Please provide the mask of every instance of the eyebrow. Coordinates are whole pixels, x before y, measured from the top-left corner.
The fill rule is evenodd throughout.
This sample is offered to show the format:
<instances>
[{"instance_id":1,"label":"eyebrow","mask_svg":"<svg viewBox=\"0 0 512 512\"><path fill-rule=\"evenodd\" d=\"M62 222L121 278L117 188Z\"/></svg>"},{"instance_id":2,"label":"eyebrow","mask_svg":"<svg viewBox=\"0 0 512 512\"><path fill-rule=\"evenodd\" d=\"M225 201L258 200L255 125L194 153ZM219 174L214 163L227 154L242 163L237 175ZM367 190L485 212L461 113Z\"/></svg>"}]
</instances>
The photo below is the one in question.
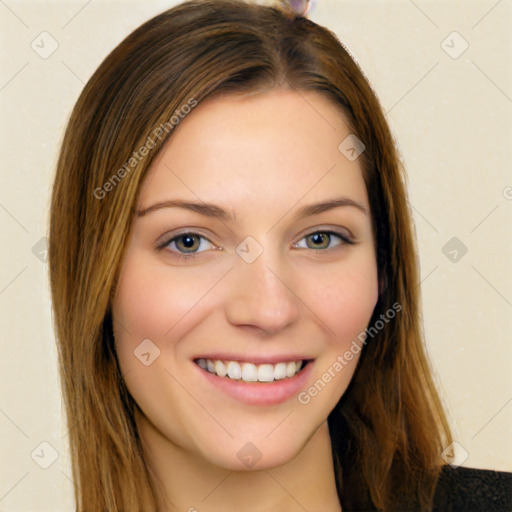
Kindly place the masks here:
<instances>
[{"instance_id":1,"label":"eyebrow","mask_svg":"<svg viewBox=\"0 0 512 512\"><path fill-rule=\"evenodd\" d=\"M154 211L166 208L181 208L190 210L205 216L228 221L232 221L236 220L236 214L231 210L227 210L219 206L212 203L202 202L195 202L183 200L166 200L152 205L137 212L137 217L142 217ZM366 215L368 215L368 209L358 202L346 197L337 197L320 202L304 206L296 214L296 218L301 219L313 215L322 213L338 207L354 207Z\"/></svg>"}]
</instances>

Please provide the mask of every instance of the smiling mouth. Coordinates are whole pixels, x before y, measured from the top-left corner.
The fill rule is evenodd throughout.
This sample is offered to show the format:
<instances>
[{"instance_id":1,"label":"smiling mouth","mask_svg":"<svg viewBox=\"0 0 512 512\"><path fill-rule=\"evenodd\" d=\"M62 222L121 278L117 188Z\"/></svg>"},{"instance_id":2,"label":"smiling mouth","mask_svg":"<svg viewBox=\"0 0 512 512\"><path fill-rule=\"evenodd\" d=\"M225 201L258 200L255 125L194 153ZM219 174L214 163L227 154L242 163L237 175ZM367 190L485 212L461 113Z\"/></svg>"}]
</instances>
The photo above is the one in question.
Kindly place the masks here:
<instances>
[{"instance_id":1,"label":"smiling mouth","mask_svg":"<svg viewBox=\"0 0 512 512\"><path fill-rule=\"evenodd\" d=\"M286 362L282 362L275 364L261 364L257 365L249 362L214 360L199 358L193 362L206 371L217 376L241 382L260 383L271 383L277 381L290 379L301 372L311 360L299 360Z\"/></svg>"}]
</instances>

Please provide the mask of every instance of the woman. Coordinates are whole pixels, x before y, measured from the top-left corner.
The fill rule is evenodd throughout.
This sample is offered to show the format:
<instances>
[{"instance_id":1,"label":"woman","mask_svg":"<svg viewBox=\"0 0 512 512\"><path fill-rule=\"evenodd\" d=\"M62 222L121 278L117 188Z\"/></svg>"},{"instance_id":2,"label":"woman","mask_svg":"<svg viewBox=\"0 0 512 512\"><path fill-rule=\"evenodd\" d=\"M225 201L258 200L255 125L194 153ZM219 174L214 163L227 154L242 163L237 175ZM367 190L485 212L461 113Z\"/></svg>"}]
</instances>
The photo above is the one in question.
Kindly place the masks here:
<instances>
[{"instance_id":1,"label":"woman","mask_svg":"<svg viewBox=\"0 0 512 512\"><path fill-rule=\"evenodd\" d=\"M472 502L457 487L468 473L450 470L440 455L451 445L451 435L424 353L421 332L417 258L399 159L381 108L364 75L331 32L288 10L231 0L186 2L148 21L125 39L104 61L84 89L74 109L63 142L53 189L49 254L52 295L61 372L69 425L77 509L138 511L213 510L451 510L464 502L465 510L504 505L505 474L477 471L479 488L492 479L496 496Z\"/></svg>"}]
</instances>

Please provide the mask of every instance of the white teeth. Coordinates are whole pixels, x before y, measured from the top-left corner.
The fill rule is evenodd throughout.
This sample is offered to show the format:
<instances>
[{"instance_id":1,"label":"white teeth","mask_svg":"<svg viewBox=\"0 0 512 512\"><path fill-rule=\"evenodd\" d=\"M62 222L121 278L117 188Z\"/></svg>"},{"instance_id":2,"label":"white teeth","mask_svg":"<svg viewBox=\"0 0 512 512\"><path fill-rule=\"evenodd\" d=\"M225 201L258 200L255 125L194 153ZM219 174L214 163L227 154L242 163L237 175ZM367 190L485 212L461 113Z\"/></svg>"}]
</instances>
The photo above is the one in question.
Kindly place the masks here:
<instances>
[{"instance_id":1,"label":"white teeth","mask_svg":"<svg viewBox=\"0 0 512 512\"><path fill-rule=\"evenodd\" d=\"M227 373L230 378L233 379L237 380L241 378L242 374L241 368L239 364L239 363L231 361L230 361L227 366Z\"/></svg>"},{"instance_id":2,"label":"white teeth","mask_svg":"<svg viewBox=\"0 0 512 512\"><path fill-rule=\"evenodd\" d=\"M215 373L220 376L222 377L226 376L227 372L227 369L223 362L219 360L216 360L215 363Z\"/></svg>"},{"instance_id":3,"label":"white teeth","mask_svg":"<svg viewBox=\"0 0 512 512\"><path fill-rule=\"evenodd\" d=\"M263 364L258 367L258 381L263 382L270 382L274 380L274 368L272 364Z\"/></svg>"},{"instance_id":4,"label":"white teeth","mask_svg":"<svg viewBox=\"0 0 512 512\"><path fill-rule=\"evenodd\" d=\"M285 378L290 378L300 371L302 364L302 360L278 363L274 365L270 364L266 364L256 365L252 363L240 363L236 361L227 361L202 359L198 359L197 364L202 368L221 377L227 377L236 380L241 380L247 382L271 382L275 380L281 380Z\"/></svg>"},{"instance_id":5,"label":"white teeth","mask_svg":"<svg viewBox=\"0 0 512 512\"><path fill-rule=\"evenodd\" d=\"M295 362L289 362L288 364L287 362L286 373L287 377L292 377L296 372L296 367Z\"/></svg>"},{"instance_id":6,"label":"white teeth","mask_svg":"<svg viewBox=\"0 0 512 512\"><path fill-rule=\"evenodd\" d=\"M286 363L279 363L275 365L274 370L274 379L276 380L280 380L286 378L286 367L287 367Z\"/></svg>"},{"instance_id":7,"label":"white teeth","mask_svg":"<svg viewBox=\"0 0 512 512\"><path fill-rule=\"evenodd\" d=\"M254 382L258 381L258 371L257 366L251 363L244 363L242 367L242 371L241 376L242 380L249 382Z\"/></svg>"}]
</instances>

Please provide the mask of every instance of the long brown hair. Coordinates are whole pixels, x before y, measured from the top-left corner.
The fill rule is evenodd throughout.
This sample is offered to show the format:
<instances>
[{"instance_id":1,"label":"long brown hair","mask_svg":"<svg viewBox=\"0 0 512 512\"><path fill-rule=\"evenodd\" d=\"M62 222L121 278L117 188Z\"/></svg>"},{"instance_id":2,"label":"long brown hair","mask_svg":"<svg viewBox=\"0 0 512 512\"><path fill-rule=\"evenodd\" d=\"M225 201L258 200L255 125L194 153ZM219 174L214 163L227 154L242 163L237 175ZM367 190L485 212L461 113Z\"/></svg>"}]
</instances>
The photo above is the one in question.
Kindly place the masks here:
<instances>
[{"instance_id":1,"label":"long brown hair","mask_svg":"<svg viewBox=\"0 0 512 512\"><path fill-rule=\"evenodd\" d=\"M241 0L196 0L183 3L149 20L132 33L109 54L86 85L73 109L61 148L53 188L49 233L49 270L63 394L66 407L77 510L156 511L153 483L146 465L133 415L135 403L124 385L113 345L111 303L140 188L154 157L171 134L186 105L224 94L243 94L282 88L298 91L316 91L340 106L352 132L366 145L361 160L373 220L381 291L371 324L398 302L403 310L365 345L351 384L328 418L338 491L344 510L429 510L441 463L441 451L452 439L424 350L420 306L418 263L402 168L382 108L364 75L334 33L283 8L258 5ZM143 159L132 156L150 140L152 145ZM155 136L156 127L167 127L162 137Z\"/></svg>"}]
</instances>

